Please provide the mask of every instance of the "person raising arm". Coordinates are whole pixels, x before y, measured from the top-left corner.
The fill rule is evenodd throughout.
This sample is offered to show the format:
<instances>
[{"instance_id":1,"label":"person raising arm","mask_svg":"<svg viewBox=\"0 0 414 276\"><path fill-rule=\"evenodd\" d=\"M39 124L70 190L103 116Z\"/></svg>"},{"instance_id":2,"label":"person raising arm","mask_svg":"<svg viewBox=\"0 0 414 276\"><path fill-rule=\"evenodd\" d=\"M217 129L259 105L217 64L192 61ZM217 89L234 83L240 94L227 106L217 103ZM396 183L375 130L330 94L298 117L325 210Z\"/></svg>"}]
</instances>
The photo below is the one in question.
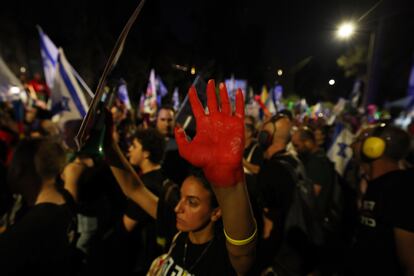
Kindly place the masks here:
<instances>
[{"instance_id":1,"label":"person raising arm","mask_svg":"<svg viewBox=\"0 0 414 276\"><path fill-rule=\"evenodd\" d=\"M225 85L220 83L221 109L216 98L214 80L209 80L207 88L207 98L208 114L206 114L198 98L195 88L191 87L189 91L189 99L196 121L196 134L192 142L188 139L183 129L179 127L175 129L175 133L180 155L196 167L201 168L205 176L193 175L186 178L181 187L179 201L174 209L176 220L176 228L181 234L177 235L166 259L161 260L161 275L168 275L182 271L196 274L214 272L224 275L229 275L226 268L231 267L232 274L245 275L253 264L256 246L257 228L252 212L244 179L242 163L244 144L244 104L242 91L238 90L236 96L235 112L233 114ZM137 203L153 218L158 219L159 206L163 201L151 193L145 186L121 152L114 140L108 157L112 171L124 193ZM222 217L224 229L216 230ZM227 256L221 257L223 250ZM190 260L190 256L199 255ZM192 250L194 254L186 254Z\"/></svg>"}]
</instances>

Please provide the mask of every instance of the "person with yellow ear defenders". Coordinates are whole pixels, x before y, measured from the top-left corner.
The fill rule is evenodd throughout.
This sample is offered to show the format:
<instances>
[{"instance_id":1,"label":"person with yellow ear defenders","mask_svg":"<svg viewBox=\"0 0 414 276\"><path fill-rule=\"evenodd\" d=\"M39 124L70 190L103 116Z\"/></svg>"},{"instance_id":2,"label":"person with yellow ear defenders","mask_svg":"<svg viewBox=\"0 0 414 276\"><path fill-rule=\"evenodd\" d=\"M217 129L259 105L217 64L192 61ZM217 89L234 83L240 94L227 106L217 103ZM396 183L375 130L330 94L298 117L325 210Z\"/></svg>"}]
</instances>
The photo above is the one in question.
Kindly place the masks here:
<instances>
[{"instance_id":1,"label":"person with yellow ear defenders","mask_svg":"<svg viewBox=\"0 0 414 276\"><path fill-rule=\"evenodd\" d=\"M382 133L386 127L386 125L385 124L381 124L373 130L372 134L365 138L362 144L361 149L362 156L367 160L374 160L380 158L384 153L386 149L386 140L391 138L387 136L383 137Z\"/></svg>"},{"instance_id":2,"label":"person with yellow ear defenders","mask_svg":"<svg viewBox=\"0 0 414 276\"><path fill-rule=\"evenodd\" d=\"M368 186L362 200L359 217L359 223L356 230L355 241L350 259L350 275L414 275L414 170L401 170L399 163L408 152L410 145L410 137L408 133L394 126L382 124L369 133L361 142L360 153L361 157L359 160L366 174Z\"/></svg>"}]
</instances>

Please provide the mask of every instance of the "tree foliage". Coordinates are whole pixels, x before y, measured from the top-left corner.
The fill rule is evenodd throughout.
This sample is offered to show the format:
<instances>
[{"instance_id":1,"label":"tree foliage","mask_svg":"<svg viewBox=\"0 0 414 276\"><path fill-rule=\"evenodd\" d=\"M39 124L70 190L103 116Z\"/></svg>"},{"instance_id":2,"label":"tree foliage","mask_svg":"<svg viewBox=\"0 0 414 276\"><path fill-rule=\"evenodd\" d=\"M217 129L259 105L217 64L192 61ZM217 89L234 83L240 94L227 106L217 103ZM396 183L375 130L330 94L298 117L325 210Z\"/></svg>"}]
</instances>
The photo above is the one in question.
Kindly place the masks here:
<instances>
[{"instance_id":1,"label":"tree foliage","mask_svg":"<svg viewBox=\"0 0 414 276\"><path fill-rule=\"evenodd\" d=\"M337 65L344 70L344 73L346 77L356 76L359 77L367 73L367 47L360 45L356 45L348 50L345 54L341 55L337 60Z\"/></svg>"}]
</instances>

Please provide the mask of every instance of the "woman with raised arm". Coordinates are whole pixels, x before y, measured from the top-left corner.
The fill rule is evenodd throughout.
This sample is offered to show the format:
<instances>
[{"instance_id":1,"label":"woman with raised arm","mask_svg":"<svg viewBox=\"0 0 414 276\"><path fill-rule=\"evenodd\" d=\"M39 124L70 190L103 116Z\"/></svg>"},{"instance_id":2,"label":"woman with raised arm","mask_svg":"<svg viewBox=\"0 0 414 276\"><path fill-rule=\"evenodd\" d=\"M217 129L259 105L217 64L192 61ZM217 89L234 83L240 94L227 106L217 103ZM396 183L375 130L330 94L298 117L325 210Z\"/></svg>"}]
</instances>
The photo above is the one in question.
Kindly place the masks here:
<instances>
[{"instance_id":1,"label":"woman with raised arm","mask_svg":"<svg viewBox=\"0 0 414 276\"><path fill-rule=\"evenodd\" d=\"M254 260L257 232L256 222L253 217L244 178L242 163L244 144L244 104L242 91L238 90L236 96L235 112L233 113L225 85L220 83L221 109L217 102L214 80L209 80L207 87L207 99L208 113L206 114L193 86L189 91L189 98L196 121L196 134L193 140L189 141L183 129L175 128L175 134L180 154L193 165L201 169L203 173L196 173L186 178L182 184L178 201L173 209L165 196L156 197L147 189L121 152L117 144L113 142L108 157L112 171L125 194L137 203L150 215L165 225L175 215L174 223L177 231L167 254L161 256L154 261L148 275L244 275L249 271Z\"/></svg>"}]
</instances>

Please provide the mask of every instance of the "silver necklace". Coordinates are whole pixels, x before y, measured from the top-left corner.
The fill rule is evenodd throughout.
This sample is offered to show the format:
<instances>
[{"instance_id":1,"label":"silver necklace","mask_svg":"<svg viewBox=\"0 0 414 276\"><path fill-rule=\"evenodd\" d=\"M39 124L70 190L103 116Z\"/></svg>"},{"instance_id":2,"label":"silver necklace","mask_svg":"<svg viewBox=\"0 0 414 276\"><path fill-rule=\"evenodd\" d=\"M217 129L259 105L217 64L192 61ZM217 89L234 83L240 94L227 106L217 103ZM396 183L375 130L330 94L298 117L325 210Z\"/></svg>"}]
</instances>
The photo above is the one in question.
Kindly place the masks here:
<instances>
[{"instance_id":1,"label":"silver necklace","mask_svg":"<svg viewBox=\"0 0 414 276\"><path fill-rule=\"evenodd\" d=\"M214 237L209 241L207 245L202 252L195 262L194 262L190 268L186 269L187 263L186 265L186 260L188 244L189 237L187 236L184 246L183 263L185 269L189 272L191 272L198 264L207 252L214 240Z\"/></svg>"}]
</instances>

